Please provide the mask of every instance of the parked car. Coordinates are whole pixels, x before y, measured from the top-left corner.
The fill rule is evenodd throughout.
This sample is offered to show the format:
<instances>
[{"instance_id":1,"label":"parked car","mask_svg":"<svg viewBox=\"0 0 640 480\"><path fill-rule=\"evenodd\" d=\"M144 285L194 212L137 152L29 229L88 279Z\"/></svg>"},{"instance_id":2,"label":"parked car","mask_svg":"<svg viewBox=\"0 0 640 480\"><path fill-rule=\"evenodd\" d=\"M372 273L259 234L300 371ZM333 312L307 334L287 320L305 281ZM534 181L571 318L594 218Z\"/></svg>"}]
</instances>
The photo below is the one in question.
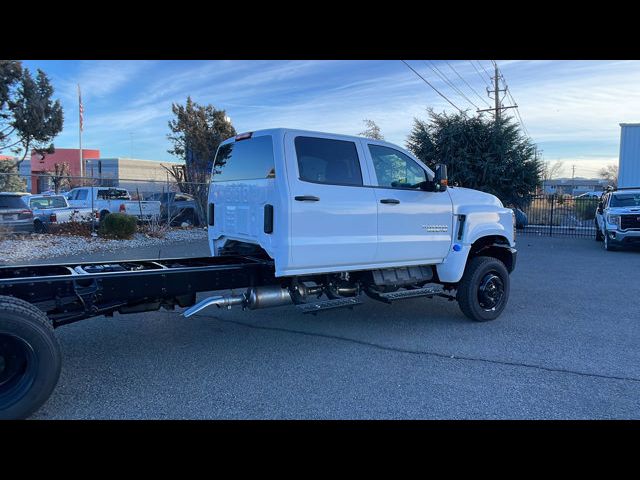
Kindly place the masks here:
<instances>
[{"instance_id":1,"label":"parked car","mask_svg":"<svg viewBox=\"0 0 640 480\"><path fill-rule=\"evenodd\" d=\"M66 223L73 220L80 221L84 219L89 220L97 216L91 208L70 207L68 201L64 195L32 195L27 198L28 204L33 213L34 219L33 224L35 233L46 233L49 229L49 225L54 224Z\"/></svg>"},{"instance_id":2,"label":"parked car","mask_svg":"<svg viewBox=\"0 0 640 480\"><path fill-rule=\"evenodd\" d=\"M168 217L173 225L180 225L185 222L191 225L197 226L201 223L198 212L196 201L194 197L188 194L180 192L164 192L152 194L146 200L161 201L160 214L161 219L166 221Z\"/></svg>"},{"instance_id":3,"label":"parked car","mask_svg":"<svg viewBox=\"0 0 640 480\"><path fill-rule=\"evenodd\" d=\"M515 221L516 229L524 229L528 224L528 218L526 213L522 210L518 208L514 207L512 207L512 209L515 215Z\"/></svg>"},{"instance_id":4,"label":"parked car","mask_svg":"<svg viewBox=\"0 0 640 480\"><path fill-rule=\"evenodd\" d=\"M78 208L91 208L98 212L99 220L102 221L109 213L124 213L138 217L139 220L149 220L160 215L160 207L161 203L158 201L145 201L131 200L131 196L127 190L122 188L108 187L79 187L71 190L66 196L70 206Z\"/></svg>"},{"instance_id":5,"label":"parked car","mask_svg":"<svg viewBox=\"0 0 640 480\"><path fill-rule=\"evenodd\" d=\"M606 192L598 205L595 216L596 232L595 241L602 241L606 251L615 250L622 246L631 245L640 245L640 188L633 189L629 188Z\"/></svg>"},{"instance_id":6,"label":"parked car","mask_svg":"<svg viewBox=\"0 0 640 480\"><path fill-rule=\"evenodd\" d=\"M12 232L21 232L28 233L33 232L33 212L29 209L27 199L30 195L27 193L0 192L0 228L8 230Z\"/></svg>"},{"instance_id":7,"label":"parked car","mask_svg":"<svg viewBox=\"0 0 640 480\"><path fill-rule=\"evenodd\" d=\"M575 197L578 198L600 198L603 194L603 192L586 192Z\"/></svg>"}]
</instances>

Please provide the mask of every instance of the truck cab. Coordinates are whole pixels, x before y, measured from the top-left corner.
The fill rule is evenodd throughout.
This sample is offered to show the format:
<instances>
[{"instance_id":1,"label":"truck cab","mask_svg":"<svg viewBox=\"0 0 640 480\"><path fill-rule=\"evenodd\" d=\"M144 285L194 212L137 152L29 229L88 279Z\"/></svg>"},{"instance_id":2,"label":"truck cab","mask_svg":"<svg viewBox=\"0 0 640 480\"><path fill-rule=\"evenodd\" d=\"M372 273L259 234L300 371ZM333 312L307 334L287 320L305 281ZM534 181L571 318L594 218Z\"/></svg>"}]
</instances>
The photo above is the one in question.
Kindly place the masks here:
<instances>
[{"instance_id":1,"label":"truck cab","mask_svg":"<svg viewBox=\"0 0 640 480\"><path fill-rule=\"evenodd\" d=\"M272 129L241 134L220 144L214 163L209 196L209 239L212 256L254 252L266 255L274 261L276 277L295 282L334 283L350 293L360 291L370 294L416 288L432 282L458 291L470 260L475 257L492 258L504 267L489 288L495 288L508 296L508 275L515 267L514 213L492 195L478 191L448 186L443 178L405 149L384 141L351 136L291 129ZM489 317L502 311L503 305L485 301L486 313L475 317Z\"/></svg>"},{"instance_id":2,"label":"truck cab","mask_svg":"<svg viewBox=\"0 0 640 480\"><path fill-rule=\"evenodd\" d=\"M620 188L620 189L608 191L603 194L597 208L595 217L596 227L596 241L602 241L606 251L615 250L623 246L634 245L640 245L640 188Z\"/></svg>"}]
</instances>

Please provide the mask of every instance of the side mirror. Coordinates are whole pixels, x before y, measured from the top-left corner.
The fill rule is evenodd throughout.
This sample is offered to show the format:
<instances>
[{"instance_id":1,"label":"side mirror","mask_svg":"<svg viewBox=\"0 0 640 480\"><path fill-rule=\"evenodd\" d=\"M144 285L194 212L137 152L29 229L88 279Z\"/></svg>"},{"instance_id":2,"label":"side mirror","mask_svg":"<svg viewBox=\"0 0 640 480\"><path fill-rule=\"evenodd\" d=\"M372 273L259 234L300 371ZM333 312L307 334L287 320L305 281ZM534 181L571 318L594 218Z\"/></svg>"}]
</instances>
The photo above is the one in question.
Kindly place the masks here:
<instances>
[{"instance_id":1,"label":"side mirror","mask_svg":"<svg viewBox=\"0 0 640 480\"><path fill-rule=\"evenodd\" d=\"M438 164L435 171L434 182L435 191L440 192L444 191L448 188L447 166L443 164Z\"/></svg>"}]
</instances>

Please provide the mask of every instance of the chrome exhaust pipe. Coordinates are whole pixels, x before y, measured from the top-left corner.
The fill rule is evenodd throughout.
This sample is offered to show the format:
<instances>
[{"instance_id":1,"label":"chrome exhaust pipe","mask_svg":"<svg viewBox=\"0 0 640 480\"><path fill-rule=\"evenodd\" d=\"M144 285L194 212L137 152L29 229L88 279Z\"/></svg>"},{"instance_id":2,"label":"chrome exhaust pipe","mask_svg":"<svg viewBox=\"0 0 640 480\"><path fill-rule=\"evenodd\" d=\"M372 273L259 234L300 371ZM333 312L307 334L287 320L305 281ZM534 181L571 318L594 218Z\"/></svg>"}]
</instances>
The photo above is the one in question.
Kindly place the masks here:
<instances>
[{"instance_id":1,"label":"chrome exhaust pipe","mask_svg":"<svg viewBox=\"0 0 640 480\"><path fill-rule=\"evenodd\" d=\"M187 318L208 307L214 305L220 308L224 307L229 308L237 305L251 310L272 307L287 305L293 302L288 289L277 286L265 286L250 288L243 294L239 295L213 296L205 299L189 308L183 312L183 316Z\"/></svg>"}]
</instances>

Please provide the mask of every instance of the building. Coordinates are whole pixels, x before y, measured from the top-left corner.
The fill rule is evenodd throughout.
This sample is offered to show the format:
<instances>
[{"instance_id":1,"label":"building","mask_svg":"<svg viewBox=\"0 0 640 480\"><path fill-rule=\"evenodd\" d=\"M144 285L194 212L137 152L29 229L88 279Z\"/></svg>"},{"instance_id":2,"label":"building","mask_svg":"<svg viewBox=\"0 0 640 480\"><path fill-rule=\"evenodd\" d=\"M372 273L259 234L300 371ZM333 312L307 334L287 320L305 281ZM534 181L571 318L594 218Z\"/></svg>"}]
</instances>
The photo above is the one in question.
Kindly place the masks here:
<instances>
[{"instance_id":1,"label":"building","mask_svg":"<svg viewBox=\"0 0 640 480\"><path fill-rule=\"evenodd\" d=\"M166 191L169 183L173 180L163 165L170 166L172 162L161 162L153 160L116 157L114 158L101 158L88 160L86 170L87 176L96 179L101 185L119 187L127 189L130 193L135 194L138 190L143 197L158 192Z\"/></svg>"},{"instance_id":2,"label":"building","mask_svg":"<svg viewBox=\"0 0 640 480\"><path fill-rule=\"evenodd\" d=\"M25 159L25 160L21 162L20 167L18 172L20 177L24 180L26 185L25 190L27 192L31 192L32 187L31 168L31 162L29 159ZM18 161L18 157L4 155L0 155L0 161L7 161L16 162Z\"/></svg>"},{"instance_id":3,"label":"building","mask_svg":"<svg viewBox=\"0 0 640 480\"><path fill-rule=\"evenodd\" d=\"M570 195L577 196L589 192L602 192L608 183L607 181L602 179L564 178L559 179L545 180L542 187L543 193L547 194Z\"/></svg>"},{"instance_id":4,"label":"building","mask_svg":"<svg viewBox=\"0 0 640 480\"><path fill-rule=\"evenodd\" d=\"M160 161L119 157L109 158L102 158L98 149L83 149L83 155L85 166L84 172L85 182L90 181L95 184L103 186L110 186L126 188L134 195L138 190L142 196L161 191L166 190L171 179ZM66 163L69 165L70 177L77 177L71 181L72 185L80 183L80 149L56 149L55 153L42 156L36 153L32 153L31 159L21 170L25 170L25 175L30 177L29 191L33 193L40 193L53 189L51 174L54 170L56 164ZM172 165L171 161L165 164Z\"/></svg>"},{"instance_id":5,"label":"building","mask_svg":"<svg viewBox=\"0 0 640 480\"><path fill-rule=\"evenodd\" d=\"M55 168L55 164L60 164L67 163L69 166L70 176L75 177L80 177L80 149L74 149L56 148L54 153L43 156L32 151L30 165L31 183L32 183L30 191L33 193L40 193L52 189L52 184L50 174ZM94 149L83 149L83 157L85 160L90 159L96 159L100 157L100 150Z\"/></svg>"},{"instance_id":6,"label":"building","mask_svg":"<svg viewBox=\"0 0 640 480\"><path fill-rule=\"evenodd\" d=\"M628 123L621 123L621 131L618 178L618 187L640 187L640 123L626 124Z\"/></svg>"}]
</instances>

